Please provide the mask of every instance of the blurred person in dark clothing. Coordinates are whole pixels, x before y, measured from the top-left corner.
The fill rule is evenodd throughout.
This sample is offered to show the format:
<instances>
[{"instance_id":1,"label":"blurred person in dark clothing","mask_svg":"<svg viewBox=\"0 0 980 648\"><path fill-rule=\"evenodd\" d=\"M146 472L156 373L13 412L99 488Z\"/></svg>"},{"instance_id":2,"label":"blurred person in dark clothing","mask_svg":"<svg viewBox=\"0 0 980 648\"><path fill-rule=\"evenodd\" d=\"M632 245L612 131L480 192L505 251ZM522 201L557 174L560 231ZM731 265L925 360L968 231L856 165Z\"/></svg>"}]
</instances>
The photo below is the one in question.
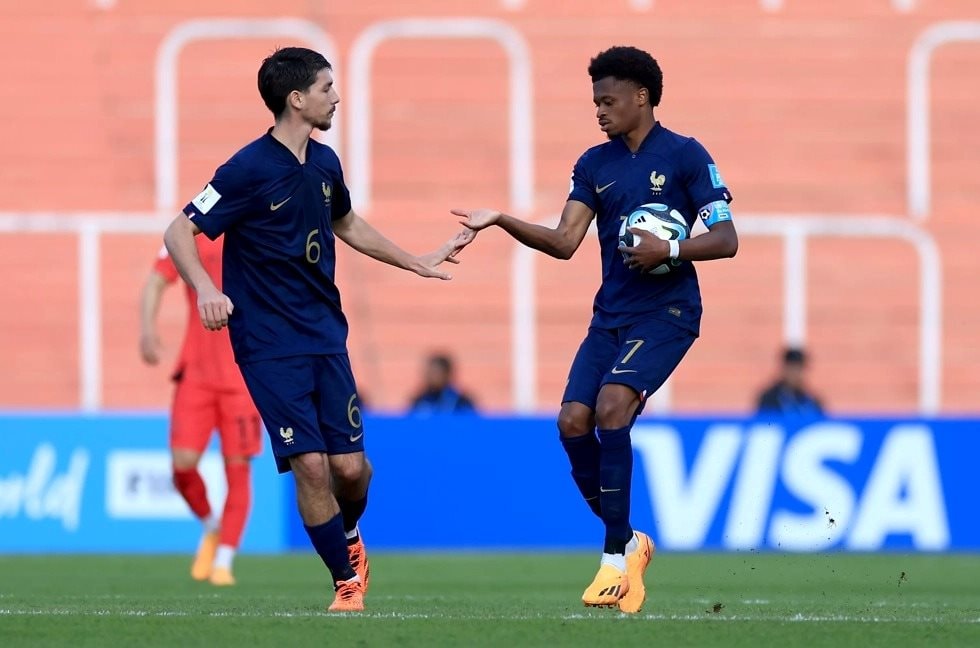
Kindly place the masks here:
<instances>
[{"instance_id":1,"label":"blurred person in dark clothing","mask_svg":"<svg viewBox=\"0 0 980 648\"><path fill-rule=\"evenodd\" d=\"M423 375L424 384L421 390L414 398L409 411L414 414L475 413L475 406L473 401L454 384L454 369L452 360L447 354L432 354L426 359Z\"/></svg>"},{"instance_id":2,"label":"blurred person in dark clothing","mask_svg":"<svg viewBox=\"0 0 980 648\"><path fill-rule=\"evenodd\" d=\"M808 361L806 352L801 348L792 347L786 349L783 354L779 378L761 393L758 399L757 410L759 414L772 414L798 416L823 416L823 408L821 402L805 386L805 372Z\"/></svg>"}]
</instances>

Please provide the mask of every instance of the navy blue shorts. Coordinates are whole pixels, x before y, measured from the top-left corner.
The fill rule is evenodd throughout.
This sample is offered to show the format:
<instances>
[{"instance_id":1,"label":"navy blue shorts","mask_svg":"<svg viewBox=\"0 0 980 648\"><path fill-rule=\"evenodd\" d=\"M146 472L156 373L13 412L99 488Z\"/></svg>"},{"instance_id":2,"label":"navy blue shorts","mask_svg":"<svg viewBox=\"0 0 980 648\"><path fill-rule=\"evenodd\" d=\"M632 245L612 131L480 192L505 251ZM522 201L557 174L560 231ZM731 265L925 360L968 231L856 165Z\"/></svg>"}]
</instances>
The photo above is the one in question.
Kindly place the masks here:
<instances>
[{"instance_id":1,"label":"navy blue shorts","mask_svg":"<svg viewBox=\"0 0 980 648\"><path fill-rule=\"evenodd\" d=\"M290 471L288 458L302 453L319 452L332 455L362 452L364 431L356 388L348 356L344 354L327 355L296 356L248 363L240 367L250 394L267 429L279 473Z\"/></svg>"},{"instance_id":2,"label":"navy blue shorts","mask_svg":"<svg viewBox=\"0 0 980 648\"><path fill-rule=\"evenodd\" d=\"M579 349L572 364L562 402L580 402L595 411L599 392L602 386L608 383L624 384L635 390L641 397L640 412L648 396L661 387L678 365L697 337L693 332L670 323L658 320L649 321L613 329L590 327L586 337Z\"/></svg>"}]
</instances>

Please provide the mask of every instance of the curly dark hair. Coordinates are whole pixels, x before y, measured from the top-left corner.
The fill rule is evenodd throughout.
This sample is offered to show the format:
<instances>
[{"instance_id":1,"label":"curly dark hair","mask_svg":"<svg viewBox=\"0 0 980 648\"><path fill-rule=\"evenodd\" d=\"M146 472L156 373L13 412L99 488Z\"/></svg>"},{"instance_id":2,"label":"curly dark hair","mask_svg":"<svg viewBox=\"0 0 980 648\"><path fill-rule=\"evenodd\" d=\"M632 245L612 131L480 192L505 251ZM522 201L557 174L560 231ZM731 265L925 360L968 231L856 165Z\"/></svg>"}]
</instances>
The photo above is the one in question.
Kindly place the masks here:
<instances>
[{"instance_id":1,"label":"curly dark hair","mask_svg":"<svg viewBox=\"0 0 980 648\"><path fill-rule=\"evenodd\" d=\"M663 86L663 74L656 60L647 52L631 46L614 46L600 53L591 59L588 72L593 82L611 76L619 80L631 81L648 90L652 107L659 105L662 96Z\"/></svg>"}]
</instances>

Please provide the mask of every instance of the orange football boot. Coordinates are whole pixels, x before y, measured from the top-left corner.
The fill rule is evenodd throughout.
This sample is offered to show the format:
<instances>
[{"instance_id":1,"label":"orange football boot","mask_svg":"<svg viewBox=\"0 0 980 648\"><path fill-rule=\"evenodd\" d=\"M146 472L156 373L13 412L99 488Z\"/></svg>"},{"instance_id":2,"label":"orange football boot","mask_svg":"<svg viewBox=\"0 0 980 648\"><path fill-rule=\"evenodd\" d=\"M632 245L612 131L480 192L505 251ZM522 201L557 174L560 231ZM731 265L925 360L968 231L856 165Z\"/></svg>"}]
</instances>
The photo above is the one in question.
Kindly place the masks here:
<instances>
[{"instance_id":1,"label":"orange football boot","mask_svg":"<svg viewBox=\"0 0 980 648\"><path fill-rule=\"evenodd\" d=\"M583 604L588 607L612 607L617 605L622 597L626 595L630 588L629 578L626 572L621 571L612 565L605 564L600 566L599 570L594 580L585 591L582 597Z\"/></svg>"},{"instance_id":2,"label":"orange football boot","mask_svg":"<svg viewBox=\"0 0 980 648\"><path fill-rule=\"evenodd\" d=\"M362 536L358 530L358 538L356 543L348 545L348 554L351 565L355 572L360 577L365 595L368 590L370 575L370 569L369 562Z\"/></svg>"},{"instance_id":3,"label":"orange football boot","mask_svg":"<svg viewBox=\"0 0 980 648\"><path fill-rule=\"evenodd\" d=\"M192 578L199 581L208 580L212 572L213 564L219 541L219 535L217 531L205 532L201 539L196 555L191 567L191 574Z\"/></svg>"},{"instance_id":4,"label":"orange football boot","mask_svg":"<svg viewBox=\"0 0 980 648\"><path fill-rule=\"evenodd\" d=\"M364 610L364 592L363 583L356 577L346 581L338 581L336 584L335 598L332 604L328 607L328 611L333 612L359 612Z\"/></svg>"},{"instance_id":5,"label":"orange football boot","mask_svg":"<svg viewBox=\"0 0 980 648\"><path fill-rule=\"evenodd\" d=\"M630 586L628 592L618 601L619 609L625 613L636 613L641 610L645 599L645 593L644 574L655 552L655 545L648 535L635 530L635 536L638 542L637 550L626 554L627 572Z\"/></svg>"}]
</instances>

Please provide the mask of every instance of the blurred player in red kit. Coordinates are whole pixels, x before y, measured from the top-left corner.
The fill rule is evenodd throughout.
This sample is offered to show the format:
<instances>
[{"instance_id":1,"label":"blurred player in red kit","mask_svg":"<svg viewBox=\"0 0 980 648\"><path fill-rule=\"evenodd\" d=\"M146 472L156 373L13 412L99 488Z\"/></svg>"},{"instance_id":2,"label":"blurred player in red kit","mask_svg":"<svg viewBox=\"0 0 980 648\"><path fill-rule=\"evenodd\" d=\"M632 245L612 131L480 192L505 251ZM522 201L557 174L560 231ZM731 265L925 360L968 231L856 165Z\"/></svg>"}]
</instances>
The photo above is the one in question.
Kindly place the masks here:
<instances>
[{"instance_id":1,"label":"blurred player in red kit","mask_svg":"<svg viewBox=\"0 0 980 648\"><path fill-rule=\"evenodd\" d=\"M261 421L234 359L227 329L215 333L199 326L195 292L187 285L188 321L180 354L173 375L176 386L171 410L170 445L172 453L174 485L204 527L203 535L190 573L195 580L208 580L215 585L234 585L232 563L243 533L251 503L250 459L261 451ZM159 362L161 345L156 326L156 316L164 290L177 281L178 272L164 247L144 285L140 307L141 322L140 351L144 362L153 366ZM227 496L221 518L216 517L209 502L205 484L198 470L198 464L215 428L219 431L227 481ZM196 241L201 259L209 275L220 285L222 252L221 242L198 237Z\"/></svg>"}]
</instances>

